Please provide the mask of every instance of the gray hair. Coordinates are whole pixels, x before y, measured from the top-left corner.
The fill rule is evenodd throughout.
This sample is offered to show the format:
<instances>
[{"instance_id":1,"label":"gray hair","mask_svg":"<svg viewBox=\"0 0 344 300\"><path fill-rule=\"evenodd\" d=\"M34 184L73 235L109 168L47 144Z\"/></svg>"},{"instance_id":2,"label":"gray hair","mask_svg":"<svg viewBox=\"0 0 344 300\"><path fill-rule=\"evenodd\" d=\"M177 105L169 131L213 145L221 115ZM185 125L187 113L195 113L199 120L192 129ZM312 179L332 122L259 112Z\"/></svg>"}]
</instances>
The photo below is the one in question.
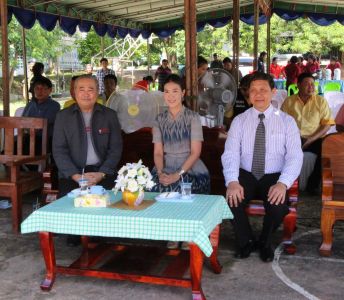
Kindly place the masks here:
<instances>
[{"instance_id":1,"label":"gray hair","mask_svg":"<svg viewBox=\"0 0 344 300\"><path fill-rule=\"evenodd\" d=\"M90 74L85 74L78 76L75 81L75 88L76 88L79 81L83 79L89 79L94 81L95 82L97 91L99 92L99 85L98 81L96 77Z\"/></svg>"}]
</instances>

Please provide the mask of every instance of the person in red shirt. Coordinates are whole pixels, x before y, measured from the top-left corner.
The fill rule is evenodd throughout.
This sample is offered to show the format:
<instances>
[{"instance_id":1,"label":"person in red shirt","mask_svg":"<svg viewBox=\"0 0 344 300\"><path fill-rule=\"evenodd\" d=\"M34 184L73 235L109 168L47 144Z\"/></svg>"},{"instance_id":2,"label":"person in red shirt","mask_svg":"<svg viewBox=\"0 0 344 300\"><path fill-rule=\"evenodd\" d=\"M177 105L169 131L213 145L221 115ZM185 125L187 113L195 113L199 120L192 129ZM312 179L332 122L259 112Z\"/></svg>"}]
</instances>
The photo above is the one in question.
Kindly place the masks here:
<instances>
[{"instance_id":1,"label":"person in red shirt","mask_svg":"<svg viewBox=\"0 0 344 300\"><path fill-rule=\"evenodd\" d=\"M134 84L132 89L135 90L141 89L146 91L147 93L149 90L149 86L153 81L153 80L152 76L147 76L142 78L144 79L140 81L139 81Z\"/></svg>"},{"instance_id":2,"label":"person in red shirt","mask_svg":"<svg viewBox=\"0 0 344 300\"><path fill-rule=\"evenodd\" d=\"M330 69L331 71L331 77L333 80L334 74L334 70L337 68L341 69L341 65L338 61L338 58L334 56L330 58L330 64L327 65L326 69Z\"/></svg>"},{"instance_id":3,"label":"person in red shirt","mask_svg":"<svg viewBox=\"0 0 344 300\"><path fill-rule=\"evenodd\" d=\"M274 57L270 66L270 74L276 79L278 79L282 77L285 77L284 70L284 68L282 66L278 65L277 57Z\"/></svg>"},{"instance_id":4,"label":"person in red shirt","mask_svg":"<svg viewBox=\"0 0 344 300\"><path fill-rule=\"evenodd\" d=\"M304 73L305 71L304 57L303 56L299 56L298 59L297 66L298 64L301 73Z\"/></svg>"},{"instance_id":5,"label":"person in red shirt","mask_svg":"<svg viewBox=\"0 0 344 300\"><path fill-rule=\"evenodd\" d=\"M286 87L288 90L289 85L294 83L295 84L297 83L297 79L299 75L300 73L301 75L301 71L298 65L297 64L298 60L297 56L292 56L290 60L290 62L284 69L284 71L286 75Z\"/></svg>"},{"instance_id":6,"label":"person in red shirt","mask_svg":"<svg viewBox=\"0 0 344 300\"><path fill-rule=\"evenodd\" d=\"M308 73L314 74L319 68L319 64L318 64L315 56L311 54L311 55L308 56L308 62L306 66L305 67L305 72Z\"/></svg>"}]
</instances>

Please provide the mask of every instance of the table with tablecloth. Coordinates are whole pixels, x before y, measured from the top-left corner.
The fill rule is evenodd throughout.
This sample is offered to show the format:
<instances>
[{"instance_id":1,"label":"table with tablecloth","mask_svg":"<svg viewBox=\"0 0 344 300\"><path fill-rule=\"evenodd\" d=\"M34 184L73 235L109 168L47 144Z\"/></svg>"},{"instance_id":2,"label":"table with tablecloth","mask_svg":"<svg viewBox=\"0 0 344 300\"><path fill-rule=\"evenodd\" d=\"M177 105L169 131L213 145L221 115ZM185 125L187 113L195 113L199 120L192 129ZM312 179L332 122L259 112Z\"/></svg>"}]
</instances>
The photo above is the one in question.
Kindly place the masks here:
<instances>
[{"instance_id":1,"label":"table with tablecloth","mask_svg":"<svg viewBox=\"0 0 344 300\"><path fill-rule=\"evenodd\" d=\"M201 250L205 256L211 256L214 248L209 237L215 228L221 224L223 219L229 219L234 218L223 196L211 195L195 195L191 203L165 202L157 202L143 210L122 210L111 207L103 208L75 208L73 199L66 196L51 203L33 212L22 224L21 233L40 232L42 251L45 258L47 273L54 273L55 265L54 251L51 233L68 234L87 236L114 237L140 239L174 241L186 241L190 243L190 256L196 248ZM120 201L121 193L114 194L109 191L111 203ZM145 192L145 200L153 199L158 194ZM46 276L50 278L46 289L50 289L53 283L52 276Z\"/></svg>"},{"instance_id":2,"label":"table with tablecloth","mask_svg":"<svg viewBox=\"0 0 344 300\"><path fill-rule=\"evenodd\" d=\"M344 92L344 81L342 80L317 80L314 82L318 83L318 94L324 94L324 86L328 83L339 83L340 85L340 91L343 92ZM286 80L284 79L274 79L276 89L286 89Z\"/></svg>"}]
</instances>

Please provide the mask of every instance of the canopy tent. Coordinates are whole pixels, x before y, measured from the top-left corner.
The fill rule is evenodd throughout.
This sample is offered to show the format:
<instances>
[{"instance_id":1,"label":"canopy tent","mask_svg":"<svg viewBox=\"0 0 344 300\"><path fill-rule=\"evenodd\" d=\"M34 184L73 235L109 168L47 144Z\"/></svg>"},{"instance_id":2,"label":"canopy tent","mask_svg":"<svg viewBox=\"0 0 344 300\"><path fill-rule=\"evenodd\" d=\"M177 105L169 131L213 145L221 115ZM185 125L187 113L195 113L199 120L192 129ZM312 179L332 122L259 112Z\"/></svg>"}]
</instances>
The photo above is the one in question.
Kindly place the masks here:
<instances>
[{"instance_id":1,"label":"canopy tent","mask_svg":"<svg viewBox=\"0 0 344 300\"><path fill-rule=\"evenodd\" d=\"M62 0L58 1L48 0L31 0L23 1L9 0L8 5L8 21L15 17L24 28L31 29L37 20L43 28L49 31L53 30L57 24L68 34L73 35L78 27L81 32L87 32L93 27L97 34L101 36L107 35L113 38L117 36L124 38L129 33L134 39L140 35L147 39L153 33L162 38L166 38L183 27L184 0L105 0L101 1L91 0ZM344 25L344 1L320 0L286 0L282 1L273 1L272 13L276 14L283 19L289 21L305 16L318 25L324 26L329 25L337 21ZM217 28L224 26L231 21L233 1L223 0L197 0L197 31L202 31L207 23ZM254 0L240 0L240 20L250 25L254 24L253 4ZM260 15L259 20L260 25L266 23L267 19L265 15ZM22 3L21 7L17 3Z\"/></svg>"}]
</instances>

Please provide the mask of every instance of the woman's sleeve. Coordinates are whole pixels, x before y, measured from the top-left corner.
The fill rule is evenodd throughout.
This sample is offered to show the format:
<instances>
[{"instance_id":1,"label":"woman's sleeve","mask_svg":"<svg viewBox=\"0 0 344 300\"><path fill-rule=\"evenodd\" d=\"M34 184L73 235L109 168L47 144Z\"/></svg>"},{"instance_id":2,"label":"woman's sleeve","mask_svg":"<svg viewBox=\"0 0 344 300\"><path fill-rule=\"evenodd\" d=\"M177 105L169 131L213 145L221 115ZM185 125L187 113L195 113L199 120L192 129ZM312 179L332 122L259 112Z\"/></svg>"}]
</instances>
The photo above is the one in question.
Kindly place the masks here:
<instances>
[{"instance_id":1,"label":"woman's sleeve","mask_svg":"<svg viewBox=\"0 0 344 300\"><path fill-rule=\"evenodd\" d=\"M153 137L153 141L151 142L156 143L162 143L162 137L160 127L157 119L156 119L153 124L152 133Z\"/></svg>"}]
</instances>

